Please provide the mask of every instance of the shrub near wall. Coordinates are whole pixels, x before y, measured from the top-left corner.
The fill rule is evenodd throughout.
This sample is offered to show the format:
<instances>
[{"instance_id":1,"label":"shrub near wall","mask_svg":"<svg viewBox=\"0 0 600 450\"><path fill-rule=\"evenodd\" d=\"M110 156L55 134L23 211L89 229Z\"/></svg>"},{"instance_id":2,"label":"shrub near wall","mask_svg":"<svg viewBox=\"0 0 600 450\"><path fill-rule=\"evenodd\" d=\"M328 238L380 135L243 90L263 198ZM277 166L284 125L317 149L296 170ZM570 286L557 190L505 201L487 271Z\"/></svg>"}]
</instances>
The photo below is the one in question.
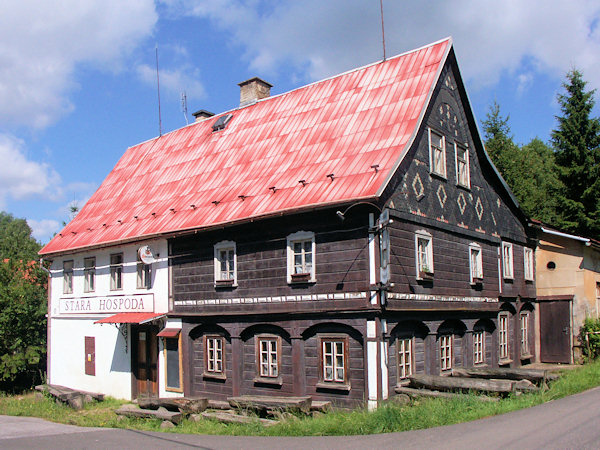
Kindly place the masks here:
<instances>
[{"instance_id":1,"label":"shrub near wall","mask_svg":"<svg viewBox=\"0 0 600 450\"><path fill-rule=\"evenodd\" d=\"M582 345L584 357L588 360L595 359L600 355L600 319L585 318L584 324L580 329L580 334L579 339Z\"/></svg>"}]
</instances>

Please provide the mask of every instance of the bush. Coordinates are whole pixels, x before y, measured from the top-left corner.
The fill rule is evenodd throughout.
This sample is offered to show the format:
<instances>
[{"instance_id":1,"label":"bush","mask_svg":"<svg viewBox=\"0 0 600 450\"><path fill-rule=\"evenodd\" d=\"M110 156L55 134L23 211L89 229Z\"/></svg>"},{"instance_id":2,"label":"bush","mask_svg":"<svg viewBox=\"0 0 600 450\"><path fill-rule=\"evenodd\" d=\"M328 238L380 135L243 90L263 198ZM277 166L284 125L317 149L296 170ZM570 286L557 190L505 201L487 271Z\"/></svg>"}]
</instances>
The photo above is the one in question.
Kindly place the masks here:
<instances>
[{"instance_id":1,"label":"bush","mask_svg":"<svg viewBox=\"0 0 600 450\"><path fill-rule=\"evenodd\" d=\"M580 329L579 339L582 345L584 357L588 360L597 359L600 355L600 319L586 318L583 325Z\"/></svg>"}]
</instances>

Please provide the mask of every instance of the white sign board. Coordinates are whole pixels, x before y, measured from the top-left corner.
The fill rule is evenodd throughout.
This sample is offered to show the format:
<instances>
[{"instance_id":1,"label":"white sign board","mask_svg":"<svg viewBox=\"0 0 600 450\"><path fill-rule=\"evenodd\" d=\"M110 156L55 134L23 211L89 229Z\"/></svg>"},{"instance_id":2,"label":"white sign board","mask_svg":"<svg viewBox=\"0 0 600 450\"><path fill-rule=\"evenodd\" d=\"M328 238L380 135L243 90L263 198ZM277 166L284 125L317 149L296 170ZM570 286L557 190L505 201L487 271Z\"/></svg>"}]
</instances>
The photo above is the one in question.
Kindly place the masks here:
<instances>
[{"instance_id":1,"label":"white sign board","mask_svg":"<svg viewBox=\"0 0 600 450\"><path fill-rule=\"evenodd\" d=\"M154 312L154 294L149 293L147 294L126 295L118 296L95 297L77 298L63 298L59 299L59 314L93 314L131 312Z\"/></svg>"}]
</instances>

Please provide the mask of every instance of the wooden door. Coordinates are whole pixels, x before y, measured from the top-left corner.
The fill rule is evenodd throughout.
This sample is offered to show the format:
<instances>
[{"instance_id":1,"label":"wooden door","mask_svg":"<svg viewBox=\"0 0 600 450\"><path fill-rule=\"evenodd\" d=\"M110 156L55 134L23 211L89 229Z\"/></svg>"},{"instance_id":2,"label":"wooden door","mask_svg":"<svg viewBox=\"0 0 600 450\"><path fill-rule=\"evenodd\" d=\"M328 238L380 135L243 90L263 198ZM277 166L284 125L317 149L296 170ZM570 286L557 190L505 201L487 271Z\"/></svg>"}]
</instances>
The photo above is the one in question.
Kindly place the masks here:
<instances>
[{"instance_id":1,"label":"wooden door","mask_svg":"<svg viewBox=\"0 0 600 450\"><path fill-rule=\"evenodd\" d=\"M158 397L158 374L157 369L158 347L157 328L153 326L132 326L132 360L134 380L134 397Z\"/></svg>"},{"instance_id":2,"label":"wooden door","mask_svg":"<svg viewBox=\"0 0 600 450\"><path fill-rule=\"evenodd\" d=\"M540 321L540 358L542 362L557 363L571 363L571 338L570 315L570 301L544 301L539 303Z\"/></svg>"}]
</instances>

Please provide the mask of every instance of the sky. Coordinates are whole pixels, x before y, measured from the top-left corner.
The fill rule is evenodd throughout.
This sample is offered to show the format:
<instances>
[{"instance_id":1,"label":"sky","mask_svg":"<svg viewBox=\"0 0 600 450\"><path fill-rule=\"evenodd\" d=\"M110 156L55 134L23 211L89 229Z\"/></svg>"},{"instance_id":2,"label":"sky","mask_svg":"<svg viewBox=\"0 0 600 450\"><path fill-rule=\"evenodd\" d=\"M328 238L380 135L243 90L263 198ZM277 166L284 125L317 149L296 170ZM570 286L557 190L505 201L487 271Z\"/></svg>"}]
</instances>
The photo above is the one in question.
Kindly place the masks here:
<instances>
[{"instance_id":1,"label":"sky","mask_svg":"<svg viewBox=\"0 0 600 450\"><path fill-rule=\"evenodd\" d=\"M127 148L159 135L156 55L158 51L160 87L161 126L163 134L186 125L181 99L183 91L187 99L187 120L193 121L192 112L202 109L219 113L239 106L239 82L258 76L273 84L272 94L283 93L303 85L383 59L380 0L57 0L3 0L0 5L0 209L28 222L36 239L45 244L69 219L69 205L82 206L103 181ZM590 90L600 88L600 3L596 0L503 0L452 0L383 0L386 56L392 56L451 36L459 65L476 118L481 123L494 100L499 103L502 115L508 115L515 142L524 144L536 137L548 142L560 111L557 99L568 71L581 70ZM598 104L592 114L600 117Z\"/></svg>"}]
</instances>

